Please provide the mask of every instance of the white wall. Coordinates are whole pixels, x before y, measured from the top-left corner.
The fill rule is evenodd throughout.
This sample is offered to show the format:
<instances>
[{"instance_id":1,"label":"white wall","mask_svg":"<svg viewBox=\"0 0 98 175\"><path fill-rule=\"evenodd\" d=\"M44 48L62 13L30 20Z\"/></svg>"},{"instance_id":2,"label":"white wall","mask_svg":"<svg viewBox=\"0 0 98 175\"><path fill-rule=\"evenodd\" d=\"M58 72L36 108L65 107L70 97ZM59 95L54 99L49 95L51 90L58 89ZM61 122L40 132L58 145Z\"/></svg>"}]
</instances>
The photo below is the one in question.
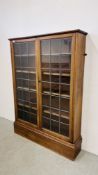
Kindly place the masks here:
<instances>
[{"instance_id":1,"label":"white wall","mask_svg":"<svg viewBox=\"0 0 98 175\"><path fill-rule=\"evenodd\" d=\"M79 28L89 33L87 37L86 51L88 55L86 58L85 65L84 90L83 104L82 123L82 130L83 142L82 147L83 149L98 155L98 95L98 1L96 0L13 0L0 0L0 116L1 116L10 120L14 120L14 111L13 96L11 66L10 53L10 49L9 45L8 38L13 37L17 37L45 33L75 29Z\"/></svg>"}]
</instances>

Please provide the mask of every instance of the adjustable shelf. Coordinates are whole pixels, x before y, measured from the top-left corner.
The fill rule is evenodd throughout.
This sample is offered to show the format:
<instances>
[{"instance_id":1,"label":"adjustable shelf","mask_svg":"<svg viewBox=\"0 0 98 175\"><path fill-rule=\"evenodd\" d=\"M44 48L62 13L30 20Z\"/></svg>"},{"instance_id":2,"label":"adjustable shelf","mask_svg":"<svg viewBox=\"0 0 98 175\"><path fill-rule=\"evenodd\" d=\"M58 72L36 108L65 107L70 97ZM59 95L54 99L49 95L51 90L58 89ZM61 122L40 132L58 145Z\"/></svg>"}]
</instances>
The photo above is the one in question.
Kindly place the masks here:
<instances>
[{"instance_id":1,"label":"adjustable shelf","mask_svg":"<svg viewBox=\"0 0 98 175\"><path fill-rule=\"evenodd\" d=\"M69 111L65 109L66 110L62 110L61 108L61 110L58 108L47 105L42 105L42 108L46 108L56 110L60 111L59 110L62 112L64 112L68 114L69 116Z\"/></svg>"},{"instance_id":2,"label":"adjustable shelf","mask_svg":"<svg viewBox=\"0 0 98 175\"><path fill-rule=\"evenodd\" d=\"M60 56L61 55L62 56L69 55L70 57L71 53L66 53L68 52L64 53L52 53L44 54L44 53L40 55L43 56Z\"/></svg>"},{"instance_id":3,"label":"adjustable shelf","mask_svg":"<svg viewBox=\"0 0 98 175\"><path fill-rule=\"evenodd\" d=\"M21 106L32 109L37 110L37 108L29 106L30 105L26 105L19 103L17 104L20 106Z\"/></svg>"},{"instance_id":4,"label":"adjustable shelf","mask_svg":"<svg viewBox=\"0 0 98 175\"><path fill-rule=\"evenodd\" d=\"M53 121L59 124L59 123L60 122L54 119L51 119L51 121ZM69 124L61 122L60 123L61 124L68 126L69 126ZM50 119L44 116L42 117L45 118L48 120L50 120Z\"/></svg>"},{"instance_id":5,"label":"adjustable shelf","mask_svg":"<svg viewBox=\"0 0 98 175\"><path fill-rule=\"evenodd\" d=\"M15 57L29 57L27 56L32 57L32 56L35 57L35 54L18 54L16 55L15 53Z\"/></svg>"},{"instance_id":6,"label":"adjustable shelf","mask_svg":"<svg viewBox=\"0 0 98 175\"><path fill-rule=\"evenodd\" d=\"M16 80L21 80L22 81L23 80L33 82L31 81L36 82L36 80L34 80L23 78L17 78L16 76Z\"/></svg>"},{"instance_id":7,"label":"adjustable shelf","mask_svg":"<svg viewBox=\"0 0 98 175\"><path fill-rule=\"evenodd\" d=\"M18 91L19 90L27 91L36 92L36 89L32 89L24 87L17 87Z\"/></svg>"},{"instance_id":8,"label":"adjustable shelf","mask_svg":"<svg viewBox=\"0 0 98 175\"><path fill-rule=\"evenodd\" d=\"M69 117L68 116L60 115L57 113L51 112L51 114L56 116L64 118L69 120ZM50 114L50 111L46 110L42 111L45 112L45 113Z\"/></svg>"},{"instance_id":9,"label":"adjustable shelf","mask_svg":"<svg viewBox=\"0 0 98 175\"><path fill-rule=\"evenodd\" d=\"M20 73L26 73L35 74L37 73L33 71L21 70L16 70L16 74L17 72ZM29 67L24 67L27 68ZM29 68L31 68L30 66Z\"/></svg>"},{"instance_id":10,"label":"adjustable shelf","mask_svg":"<svg viewBox=\"0 0 98 175\"><path fill-rule=\"evenodd\" d=\"M45 94L53 96L61 96L61 97L69 99L70 97L71 96L66 94L62 94L51 92L47 91L43 91L43 94Z\"/></svg>"},{"instance_id":11,"label":"adjustable shelf","mask_svg":"<svg viewBox=\"0 0 98 175\"><path fill-rule=\"evenodd\" d=\"M60 73L62 74L58 73L51 73L51 75L57 76L62 75L60 76L65 76L70 77L70 74L66 73ZM48 72L43 72L44 75L50 75L50 73Z\"/></svg>"},{"instance_id":12,"label":"adjustable shelf","mask_svg":"<svg viewBox=\"0 0 98 175\"><path fill-rule=\"evenodd\" d=\"M32 109L37 109L37 107L34 106L35 105L37 106L37 103L32 102L30 99L29 100L23 99L22 98L19 98L17 99L17 104L23 104L24 107L26 105L26 106L29 106L31 108L32 105ZM26 103L26 104L25 104ZM28 105L27 105L28 104Z\"/></svg>"},{"instance_id":13,"label":"adjustable shelf","mask_svg":"<svg viewBox=\"0 0 98 175\"><path fill-rule=\"evenodd\" d=\"M52 84L59 85L59 82L54 82L50 81L52 82L48 81L42 81L42 83L48 83ZM60 85L70 86L70 84L66 83L64 83L60 82Z\"/></svg>"}]
</instances>

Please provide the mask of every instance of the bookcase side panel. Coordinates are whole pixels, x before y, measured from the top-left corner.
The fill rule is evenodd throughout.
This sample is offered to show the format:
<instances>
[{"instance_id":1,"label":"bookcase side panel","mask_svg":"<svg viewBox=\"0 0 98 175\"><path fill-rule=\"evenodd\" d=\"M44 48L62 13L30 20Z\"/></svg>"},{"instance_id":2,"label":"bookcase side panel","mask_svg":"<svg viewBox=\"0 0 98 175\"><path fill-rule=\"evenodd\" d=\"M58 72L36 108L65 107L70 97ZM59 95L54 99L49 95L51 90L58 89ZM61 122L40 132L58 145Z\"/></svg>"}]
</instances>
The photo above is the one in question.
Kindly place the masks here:
<instances>
[{"instance_id":1,"label":"bookcase side panel","mask_svg":"<svg viewBox=\"0 0 98 175\"><path fill-rule=\"evenodd\" d=\"M82 108L82 104L83 88L83 83L84 69L85 53L85 39L86 39L85 35L77 33L76 36L76 45L75 52L74 73L74 100L73 98L74 103L73 104L74 112L73 116L74 114L73 127L73 143L78 139L81 137L81 124Z\"/></svg>"}]
</instances>

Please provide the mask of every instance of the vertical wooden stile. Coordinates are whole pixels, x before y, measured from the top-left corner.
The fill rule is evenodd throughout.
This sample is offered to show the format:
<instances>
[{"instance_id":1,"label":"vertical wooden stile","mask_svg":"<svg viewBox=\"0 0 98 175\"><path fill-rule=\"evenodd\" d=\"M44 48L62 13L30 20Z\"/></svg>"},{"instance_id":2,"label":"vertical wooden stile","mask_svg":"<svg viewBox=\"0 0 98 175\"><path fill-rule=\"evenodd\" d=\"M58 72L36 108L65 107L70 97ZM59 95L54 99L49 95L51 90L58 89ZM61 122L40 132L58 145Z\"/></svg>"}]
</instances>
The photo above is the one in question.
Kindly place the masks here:
<instances>
[{"instance_id":1,"label":"vertical wooden stile","mask_svg":"<svg viewBox=\"0 0 98 175\"><path fill-rule=\"evenodd\" d=\"M41 118L42 114L42 104L41 100L42 102L41 95L41 69L40 54L40 40L38 39L37 38L35 43L36 53L36 82L37 96L37 108L38 112L37 110L38 114L38 121L37 119L38 123L38 128L41 129L42 124L41 120L42 122Z\"/></svg>"},{"instance_id":2,"label":"vertical wooden stile","mask_svg":"<svg viewBox=\"0 0 98 175\"><path fill-rule=\"evenodd\" d=\"M12 70L13 83L13 87L14 99L15 115L15 119L17 120L17 118L18 114L17 116L18 111L17 106L16 93L16 81L15 68L14 55L14 48L13 43L11 40L10 42L11 56Z\"/></svg>"},{"instance_id":3,"label":"vertical wooden stile","mask_svg":"<svg viewBox=\"0 0 98 175\"><path fill-rule=\"evenodd\" d=\"M70 125L69 134L70 140L72 143L73 135L73 125L74 115L73 117L74 111L74 107L73 109L74 101L74 77L75 73L73 72L75 72L74 68L75 60L75 47L76 37L74 33L72 37L72 41L71 52L72 52L71 59L71 68L70 79L71 77L70 84Z\"/></svg>"}]
</instances>

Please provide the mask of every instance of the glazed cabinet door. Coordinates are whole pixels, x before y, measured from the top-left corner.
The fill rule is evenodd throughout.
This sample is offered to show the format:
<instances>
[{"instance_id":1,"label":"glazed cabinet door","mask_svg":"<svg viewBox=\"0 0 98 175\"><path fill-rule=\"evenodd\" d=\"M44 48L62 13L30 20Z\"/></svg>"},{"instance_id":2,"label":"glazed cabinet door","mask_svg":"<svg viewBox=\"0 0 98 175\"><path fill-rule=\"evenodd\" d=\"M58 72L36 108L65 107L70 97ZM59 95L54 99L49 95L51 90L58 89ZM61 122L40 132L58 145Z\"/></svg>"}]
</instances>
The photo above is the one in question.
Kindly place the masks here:
<instances>
[{"instance_id":1,"label":"glazed cabinet door","mask_svg":"<svg viewBox=\"0 0 98 175\"><path fill-rule=\"evenodd\" d=\"M42 129L48 132L61 138L71 138L71 101L71 76L72 60L73 40L72 36L66 36L65 34L65 37L52 38L48 39L49 38L40 40L41 56L41 75L42 95Z\"/></svg>"},{"instance_id":2,"label":"glazed cabinet door","mask_svg":"<svg viewBox=\"0 0 98 175\"><path fill-rule=\"evenodd\" d=\"M13 42L14 61L15 69L16 88L16 95L15 93L16 99L17 115L16 117L24 121L37 125L37 100L36 83L36 61L35 46L35 42L34 40L26 41L20 41L22 40Z\"/></svg>"}]
</instances>

